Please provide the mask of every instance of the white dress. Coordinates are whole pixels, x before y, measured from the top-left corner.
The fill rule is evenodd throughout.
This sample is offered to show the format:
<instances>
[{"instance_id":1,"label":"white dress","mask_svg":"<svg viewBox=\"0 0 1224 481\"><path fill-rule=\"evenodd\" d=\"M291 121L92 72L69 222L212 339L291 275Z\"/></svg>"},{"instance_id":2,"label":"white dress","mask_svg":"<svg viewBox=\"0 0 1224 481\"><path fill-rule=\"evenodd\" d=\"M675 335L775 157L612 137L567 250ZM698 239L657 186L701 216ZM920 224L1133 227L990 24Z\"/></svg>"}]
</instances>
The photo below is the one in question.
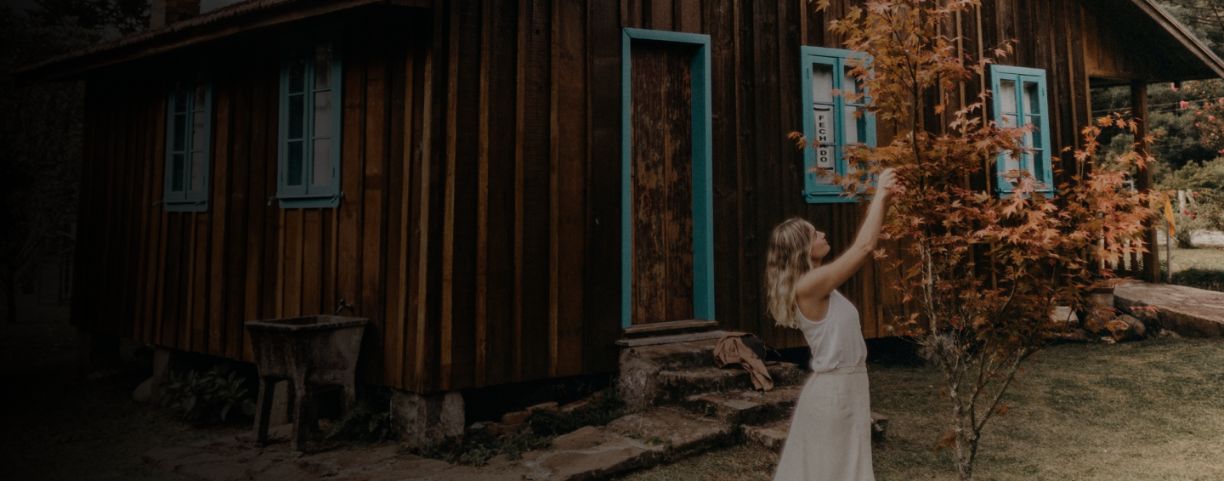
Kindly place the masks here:
<instances>
[{"instance_id":1,"label":"white dress","mask_svg":"<svg viewBox=\"0 0 1224 481\"><path fill-rule=\"evenodd\" d=\"M874 481L871 454L870 404L866 366L866 346L861 331L858 311L851 302L835 290L830 296L827 314L823 320L812 322L799 313L800 326L812 351L812 373L804 384L793 415L789 432L774 477L774 481Z\"/></svg>"}]
</instances>

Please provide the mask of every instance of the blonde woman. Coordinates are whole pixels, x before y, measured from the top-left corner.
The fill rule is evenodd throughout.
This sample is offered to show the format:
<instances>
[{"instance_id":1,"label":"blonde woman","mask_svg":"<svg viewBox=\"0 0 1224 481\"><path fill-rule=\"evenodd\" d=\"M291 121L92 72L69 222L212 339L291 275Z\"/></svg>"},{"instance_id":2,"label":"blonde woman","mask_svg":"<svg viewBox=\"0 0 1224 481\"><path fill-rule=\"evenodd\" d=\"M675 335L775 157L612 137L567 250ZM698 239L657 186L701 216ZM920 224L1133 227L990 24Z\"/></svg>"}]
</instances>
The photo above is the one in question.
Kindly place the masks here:
<instances>
[{"instance_id":1,"label":"blonde woman","mask_svg":"<svg viewBox=\"0 0 1224 481\"><path fill-rule=\"evenodd\" d=\"M779 325L802 330L812 353L812 373L803 387L794 412L789 433L774 476L774 481L874 481L870 439L870 403L865 362L867 352L856 307L836 289L862 267L876 246L895 175L890 168L880 174L876 191L855 241L843 254L830 262L824 262L830 250L825 235L804 219L791 218L774 227L771 235L765 277L769 313Z\"/></svg>"}]
</instances>

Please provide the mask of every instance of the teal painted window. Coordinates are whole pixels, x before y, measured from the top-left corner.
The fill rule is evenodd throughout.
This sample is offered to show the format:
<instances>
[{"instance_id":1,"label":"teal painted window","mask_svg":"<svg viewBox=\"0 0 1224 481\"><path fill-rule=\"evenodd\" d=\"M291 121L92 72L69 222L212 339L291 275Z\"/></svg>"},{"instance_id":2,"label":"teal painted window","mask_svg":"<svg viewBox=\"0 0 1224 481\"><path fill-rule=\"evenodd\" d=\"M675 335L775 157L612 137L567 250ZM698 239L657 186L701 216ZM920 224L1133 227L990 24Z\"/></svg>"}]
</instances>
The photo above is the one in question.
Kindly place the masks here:
<instances>
[{"instance_id":1,"label":"teal painted window","mask_svg":"<svg viewBox=\"0 0 1224 481\"><path fill-rule=\"evenodd\" d=\"M845 156L848 147L858 145L874 147L876 143L876 128L874 116L866 110L867 97L851 98L850 94L864 93L862 81L851 76L850 71L860 63L869 59L864 53L838 49L804 46L801 50L802 99L804 107L803 128L809 146L804 151L804 196L809 203L854 202L854 198L843 195L844 190L833 182L833 175L845 175L850 171Z\"/></svg>"},{"instance_id":2,"label":"teal painted window","mask_svg":"<svg viewBox=\"0 0 1224 481\"><path fill-rule=\"evenodd\" d=\"M281 69L280 94L277 198L283 208L337 207L341 196L339 175L342 108L341 63L338 50L333 43L320 43L306 50L298 51L286 58Z\"/></svg>"},{"instance_id":3,"label":"teal painted window","mask_svg":"<svg viewBox=\"0 0 1224 481\"><path fill-rule=\"evenodd\" d=\"M1032 126L1021 139L1022 148L1020 152L1006 151L1000 154L996 164L996 185L999 192L1006 195L1014 191L1014 183L1006 178L1007 172L1015 170L1027 171L1039 183L1037 191L1051 194L1053 190L1049 126L1049 114L1045 71L1041 69L1000 65L992 65L990 69L993 98L994 119L1000 127Z\"/></svg>"},{"instance_id":4,"label":"teal painted window","mask_svg":"<svg viewBox=\"0 0 1224 481\"><path fill-rule=\"evenodd\" d=\"M211 126L211 88L206 84L177 84L167 96L166 150L163 205L167 211L199 212L207 210L210 164Z\"/></svg>"}]
</instances>

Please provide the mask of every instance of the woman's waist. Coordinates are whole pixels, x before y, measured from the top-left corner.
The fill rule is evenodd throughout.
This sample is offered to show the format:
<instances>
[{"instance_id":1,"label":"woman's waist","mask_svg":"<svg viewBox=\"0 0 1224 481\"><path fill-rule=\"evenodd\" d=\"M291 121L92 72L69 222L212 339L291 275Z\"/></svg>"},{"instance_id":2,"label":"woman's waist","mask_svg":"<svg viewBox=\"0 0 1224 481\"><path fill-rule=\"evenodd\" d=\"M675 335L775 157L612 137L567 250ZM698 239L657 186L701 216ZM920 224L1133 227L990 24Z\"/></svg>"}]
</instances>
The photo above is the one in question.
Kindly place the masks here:
<instances>
[{"instance_id":1,"label":"woman's waist","mask_svg":"<svg viewBox=\"0 0 1224 481\"><path fill-rule=\"evenodd\" d=\"M867 372L867 368L865 362L851 365L841 365L834 367L812 365L813 375L845 375L865 373Z\"/></svg>"}]
</instances>

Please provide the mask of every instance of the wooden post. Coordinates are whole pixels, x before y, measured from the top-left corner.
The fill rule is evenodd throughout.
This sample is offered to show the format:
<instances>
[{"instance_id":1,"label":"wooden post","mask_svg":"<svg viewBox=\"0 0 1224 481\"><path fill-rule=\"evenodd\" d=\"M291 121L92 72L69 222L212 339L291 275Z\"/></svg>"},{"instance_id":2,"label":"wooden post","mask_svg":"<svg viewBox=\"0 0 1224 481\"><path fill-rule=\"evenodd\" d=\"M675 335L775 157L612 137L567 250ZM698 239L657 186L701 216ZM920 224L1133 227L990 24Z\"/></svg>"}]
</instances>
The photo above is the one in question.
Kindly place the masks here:
<instances>
[{"instance_id":1,"label":"wooden post","mask_svg":"<svg viewBox=\"0 0 1224 481\"><path fill-rule=\"evenodd\" d=\"M1142 80L1134 80L1131 84L1131 103L1133 116L1138 121L1138 127L1135 135L1137 151L1144 155L1148 154L1148 146L1145 138L1147 134L1146 120L1148 115L1146 82ZM1155 225L1150 220L1145 235L1149 247L1147 252L1143 254L1142 271L1140 277L1147 282L1159 282L1159 263ZM1144 167L1139 169L1136 181L1136 188L1145 192L1153 186L1151 169Z\"/></svg>"}]
</instances>

